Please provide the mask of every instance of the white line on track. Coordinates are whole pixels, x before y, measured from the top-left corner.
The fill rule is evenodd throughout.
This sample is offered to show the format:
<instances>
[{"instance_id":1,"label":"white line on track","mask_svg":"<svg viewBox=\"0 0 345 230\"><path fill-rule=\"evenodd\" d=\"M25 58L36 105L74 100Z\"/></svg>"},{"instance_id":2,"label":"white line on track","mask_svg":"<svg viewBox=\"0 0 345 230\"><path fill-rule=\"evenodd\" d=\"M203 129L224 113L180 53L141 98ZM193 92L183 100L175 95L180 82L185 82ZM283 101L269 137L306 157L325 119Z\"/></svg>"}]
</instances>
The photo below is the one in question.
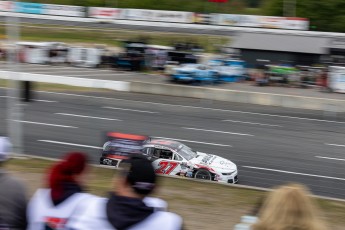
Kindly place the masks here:
<instances>
[{"instance_id":1,"label":"white line on track","mask_svg":"<svg viewBox=\"0 0 345 230\"><path fill-rule=\"evenodd\" d=\"M345 159L337 158L326 157L320 156L315 156L316 158L327 159L332 160L345 161Z\"/></svg>"},{"instance_id":2,"label":"white line on track","mask_svg":"<svg viewBox=\"0 0 345 230\"><path fill-rule=\"evenodd\" d=\"M211 132L218 133L229 134L233 135L248 136L253 136L255 135L240 133L228 132L224 131L212 130L203 129L195 128L187 127L183 127L181 128L191 130L202 131Z\"/></svg>"},{"instance_id":3,"label":"white line on track","mask_svg":"<svg viewBox=\"0 0 345 230\"><path fill-rule=\"evenodd\" d=\"M247 124L258 125L265 126L280 127L284 127L279 125L266 124L262 123L248 122L243 121L229 120L224 120L222 121L227 122L240 123Z\"/></svg>"},{"instance_id":4,"label":"white line on track","mask_svg":"<svg viewBox=\"0 0 345 230\"><path fill-rule=\"evenodd\" d=\"M33 99L33 101L43 102L50 103L57 103L58 101L45 100L39 99Z\"/></svg>"},{"instance_id":5,"label":"white line on track","mask_svg":"<svg viewBox=\"0 0 345 230\"><path fill-rule=\"evenodd\" d=\"M157 112L148 111L140 110L128 109L124 108L110 107L101 107L107 109L120 110L129 111L138 112L145 113L149 113L153 114L154 113L159 113Z\"/></svg>"},{"instance_id":6,"label":"white line on track","mask_svg":"<svg viewBox=\"0 0 345 230\"><path fill-rule=\"evenodd\" d=\"M37 99L33 99L33 101L41 102L52 103L57 103L58 101L45 100ZM0 96L0 98L16 98L16 97L2 96Z\"/></svg>"},{"instance_id":7,"label":"white line on track","mask_svg":"<svg viewBox=\"0 0 345 230\"><path fill-rule=\"evenodd\" d=\"M245 111L229 110L212 108L202 107L193 106L181 105L170 104L151 102L141 101L122 99L111 98L94 96L64 93L60 93L44 91L36 91L38 92L50 94L62 95L79 97L92 98L98 99L115 100L120 101L135 102L145 104L161 105L166 106L179 107L186 108L199 109L215 111L227 112L236 113L249 114L256 115L273 117L277 117L293 119L307 120L311 121L326 122L332 123L345 124L345 122L336 121L330 120L316 119L299 117L289 116L270 114L251 112Z\"/></svg>"},{"instance_id":8,"label":"white line on track","mask_svg":"<svg viewBox=\"0 0 345 230\"><path fill-rule=\"evenodd\" d=\"M98 117L90 116L83 115L77 114L61 113L54 113L58 115L69 116L79 117L86 118L98 119L103 120L118 121L122 121L122 120L111 118Z\"/></svg>"},{"instance_id":9,"label":"white line on track","mask_svg":"<svg viewBox=\"0 0 345 230\"><path fill-rule=\"evenodd\" d=\"M41 73L39 74L48 73L57 73L55 74L68 73L66 74L72 73L70 74L77 73L81 74L84 73L89 73L87 74L95 73L99 74L99 71L92 70L78 69L69 69L71 70L63 69L57 69L53 71L50 69L40 69L36 70L36 69L32 71L29 72L36 73ZM119 72L113 71L113 72L108 70L104 70L101 72L108 73L113 73L115 74Z\"/></svg>"},{"instance_id":10,"label":"white line on track","mask_svg":"<svg viewBox=\"0 0 345 230\"><path fill-rule=\"evenodd\" d=\"M118 71L106 69L100 69L96 70L89 68L77 67L59 66L51 66L36 64L28 64L30 65L21 66L23 67L23 71L36 72L50 72L53 70L55 70L65 72L72 71L85 72L92 72L90 71L99 72L109 72L114 71L115 73L118 72ZM33 70L29 70L32 68L33 68ZM40 68L41 67L43 68Z\"/></svg>"},{"instance_id":11,"label":"white line on track","mask_svg":"<svg viewBox=\"0 0 345 230\"><path fill-rule=\"evenodd\" d=\"M305 176L314 177L330 179L339 180L345 181L345 178L332 177L320 175L313 174L309 174L296 172L287 171L274 169L265 168L249 166L243 166L241 167L255 169L260 170L276 172L284 173L288 174L292 174Z\"/></svg>"},{"instance_id":12,"label":"white line on track","mask_svg":"<svg viewBox=\"0 0 345 230\"><path fill-rule=\"evenodd\" d=\"M161 139L165 139L179 141L194 143L196 143L208 145L220 146L225 147L233 147L230 145L220 144L216 143L202 142L190 140L178 139L174 138L162 137L158 137L154 136L153 138Z\"/></svg>"},{"instance_id":13,"label":"white line on track","mask_svg":"<svg viewBox=\"0 0 345 230\"><path fill-rule=\"evenodd\" d=\"M87 145L78 144L66 142L55 141L51 140L36 140L40 142L50 143L63 145L74 146L88 148L98 149L102 149L102 147L93 146Z\"/></svg>"},{"instance_id":14,"label":"white line on track","mask_svg":"<svg viewBox=\"0 0 345 230\"><path fill-rule=\"evenodd\" d=\"M325 145L334 146L341 147L345 147L345 145L337 144L325 143Z\"/></svg>"},{"instance_id":15,"label":"white line on track","mask_svg":"<svg viewBox=\"0 0 345 230\"><path fill-rule=\"evenodd\" d=\"M54 124L47 123L35 122L31 121L19 120L12 120L12 121L24 123L33 124L41 125L50 126L58 127L69 128L77 128L79 127L71 126L62 125Z\"/></svg>"},{"instance_id":16,"label":"white line on track","mask_svg":"<svg viewBox=\"0 0 345 230\"><path fill-rule=\"evenodd\" d=\"M87 74L81 73L75 74L71 73L73 74L66 73L68 74L63 74L64 75L62 76L71 77L85 77L85 76L90 77L94 77L111 76L125 76L134 75L130 73L93 73ZM58 73L54 73L54 75L62 75L62 74Z\"/></svg>"}]
</instances>

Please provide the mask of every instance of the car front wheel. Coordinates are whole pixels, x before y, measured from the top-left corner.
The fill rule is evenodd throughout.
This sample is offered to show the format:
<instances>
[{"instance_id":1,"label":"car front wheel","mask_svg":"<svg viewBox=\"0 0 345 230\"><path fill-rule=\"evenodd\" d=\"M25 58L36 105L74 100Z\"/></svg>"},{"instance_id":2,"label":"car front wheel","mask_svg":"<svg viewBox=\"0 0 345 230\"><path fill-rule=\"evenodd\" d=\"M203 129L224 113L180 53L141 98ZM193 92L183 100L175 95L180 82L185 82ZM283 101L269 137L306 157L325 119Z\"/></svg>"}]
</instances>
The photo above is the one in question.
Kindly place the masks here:
<instances>
[{"instance_id":1,"label":"car front wheel","mask_svg":"<svg viewBox=\"0 0 345 230\"><path fill-rule=\"evenodd\" d=\"M201 169L197 170L194 176L194 178L198 179L207 180L211 180L212 178L210 172L204 169Z\"/></svg>"}]
</instances>

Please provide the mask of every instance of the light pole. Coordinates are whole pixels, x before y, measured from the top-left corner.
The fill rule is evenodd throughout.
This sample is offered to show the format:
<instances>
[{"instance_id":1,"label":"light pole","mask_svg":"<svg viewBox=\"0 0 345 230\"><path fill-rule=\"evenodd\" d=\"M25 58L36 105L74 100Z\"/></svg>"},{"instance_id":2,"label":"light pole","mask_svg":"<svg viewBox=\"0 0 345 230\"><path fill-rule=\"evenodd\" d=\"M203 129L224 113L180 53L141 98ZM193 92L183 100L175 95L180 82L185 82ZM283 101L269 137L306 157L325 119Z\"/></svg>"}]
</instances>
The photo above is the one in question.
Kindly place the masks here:
<instances>
[{"instance_id":1,"label":"light pole","mask_svg":"<svg viewBox=\"0 0 345 230\"><path fill-rule=\"evenodd\" d=\"M13 145L13 153L22 155L23 151L22 130L21 118L22 120L22 110L20 102L20 94L18 76L17 72L18 72L19 67L17 63L18 59L17 44L20 35L19 22L19 18L14 16L6 16L6 27L7 39L9 44L9 48L7 54L7 66L9 73L8 72L7 107L8 131L9 137ZM17 1L13 1L14 6Z\"/></svg>"}]
</instances>

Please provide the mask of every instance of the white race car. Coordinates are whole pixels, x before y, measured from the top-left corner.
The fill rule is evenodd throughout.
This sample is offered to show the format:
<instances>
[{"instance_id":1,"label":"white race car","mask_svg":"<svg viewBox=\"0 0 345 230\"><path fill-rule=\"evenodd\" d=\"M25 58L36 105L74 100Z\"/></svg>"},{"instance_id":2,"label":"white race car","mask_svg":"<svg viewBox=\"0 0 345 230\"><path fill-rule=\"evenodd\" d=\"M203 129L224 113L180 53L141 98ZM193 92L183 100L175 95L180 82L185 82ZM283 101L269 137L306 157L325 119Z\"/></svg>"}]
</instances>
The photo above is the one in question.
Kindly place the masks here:
<instances>
[{"instance_id":1,"label":"white race car","mask_svg":"<svg viewBox=\"0 0 345 230\"><path fill-rule=\"evenodd\" d=\"M209 180L233 184L238 183L238 173L237 166L229 160L215 155L194 151L185 145L176 141L163 139L148 139L143 146L143 153L151 160L157 174L162 174L182 176L206 180Z\"/></svg>"}]
</instances>

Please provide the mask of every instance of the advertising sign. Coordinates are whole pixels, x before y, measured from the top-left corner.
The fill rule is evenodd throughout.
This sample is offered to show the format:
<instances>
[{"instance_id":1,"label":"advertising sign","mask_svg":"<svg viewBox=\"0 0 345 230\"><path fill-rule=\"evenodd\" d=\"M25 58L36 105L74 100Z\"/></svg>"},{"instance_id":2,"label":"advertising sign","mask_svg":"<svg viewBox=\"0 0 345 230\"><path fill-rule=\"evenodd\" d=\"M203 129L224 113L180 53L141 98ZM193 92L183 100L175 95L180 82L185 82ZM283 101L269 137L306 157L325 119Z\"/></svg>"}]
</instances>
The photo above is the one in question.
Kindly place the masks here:
<instances>
[{"instance_id":1,"label":"advertising sign","mask_svg":"<svg viewBox=\"0 0 345 230\"><path fill-rule=\"evenodd\" d=\"M0 11L13 11L14 9L14 3L11 1L0 1Z\"/></svg>"},{"instance_id":2,"label":"advertising sign","mask_svg":"<svg viewBox=\"0 0 345 230\"><path fill-rule=\"evenodd\" d=\"M302 18L289 18L285 17L265 16L248 15L226 14L212 14L211 24L220 25L230 26L249 27L265 28L276 29L283 29L304 30L308 30L309 24L308 19Z\"/></svg>"},{"instance_id":3,"label":"advertising sign","mask_svg":"<svg viewBox=\"0 0 345 230\"><path fill-rule=\"evenodd\" d=\"M90 7L89 9L88 16L93 18L106 19L121 19L121 15L122 9L114 8L96 7Z\"/></svg>"},{"instance_id":4,"label":"advertising sign","mask_svg":"<svg viewBox=\"0 0 345 230\"><path fill-rule=\"evenodd\" d=\"M210 24L212 17L213 16L209 14L195 13L194 14L194 23L199 24Z\"/></svg>"},{"instance_id":5,"label":"advertising sign","mask_svg":"<svg viewBox=\"0 0 345 230\"><path fill-rule=\"evenodd\" d=\"M262 16L260 17L259 18L260 22L259 23L260 27L265 28L275 29L279 29L283 28L285 18L283 17L278 17L266 16Z\"/></svg>"},{"instance_id":6,"label":"advertising sign","mask_svg":"<svg viewBox=\"0 0 345 230\"><path fill-rule=\"evenodd\" d=\"M43 10L43 14L52 15L62 16L79 17L85 17L85 7L79 6L60 5L52 4L44 4L43 6L44 12Z\"/></svg>"},{"instance_id":7,"label":"advertising sign","mask_svg":"<svg viewBox=\"0 0 345 230\"><path fill-rule=\"evenodd\" d=\"M45 5L38 3L33 3L19 2L15 2L15 5L14 12L21 13L38 14L44 14L44 10L43 6Z\"/></svg>"},{"instance_id":8,"label":"advertising sign","mask_svg":"<svg viewBox=\"0 0 345 230\"><path fill-rule=\"evenodd\" d=\"M301 30L308 30L309 28L309 20L305 18L298 18L286 17L283 23L283 27L284 29Z\"/></svg>"},{"instance_id":9,"label":"advertising sign","mask_svg":"<svg viewBox=\"0 0 345 230\"><path fill-rule=\"evenodd\" d=\"M212 14L212 24L221 25L233 26L252 27L260 27L260 21L258 20L260 16L248 15L227 14L226 14Z\"/></svg>"},{"instance_id":10,"label":"advertising sign","mask_svg":"<svg viewBox=\"0 0 345 230\"><path fill-rule=\"evenodd\" d=\"M220 25L233 26L239 26L241 19L241 15L231 14L212 14L212 24Z\"/></svg>"},{"instance_id":11,"label":"advertising sign","mask_svg":"<svg viewBox=\"0 0 345 230\"><path fill-rule=\"evenodd\" d=\"M124 14L123 15L123 19L132 20L156 21L161 22L166 22L185 23L193 23L194 19L194 13L190 12L170 11L151 10L131 9L126 9Z\"/></svg>"},{"instance_id":12,"label":"advertising sign","mask_svg":"<svg viewBox=\"0 0 345 230\"><path fill-rule=\"evenodd\" d=\"M249 15L241 15L240 20L241 18L239 25L239 26L248 27L260 27L260 24L258 18L261 16Z\"/></svg>"}]
</instances>

